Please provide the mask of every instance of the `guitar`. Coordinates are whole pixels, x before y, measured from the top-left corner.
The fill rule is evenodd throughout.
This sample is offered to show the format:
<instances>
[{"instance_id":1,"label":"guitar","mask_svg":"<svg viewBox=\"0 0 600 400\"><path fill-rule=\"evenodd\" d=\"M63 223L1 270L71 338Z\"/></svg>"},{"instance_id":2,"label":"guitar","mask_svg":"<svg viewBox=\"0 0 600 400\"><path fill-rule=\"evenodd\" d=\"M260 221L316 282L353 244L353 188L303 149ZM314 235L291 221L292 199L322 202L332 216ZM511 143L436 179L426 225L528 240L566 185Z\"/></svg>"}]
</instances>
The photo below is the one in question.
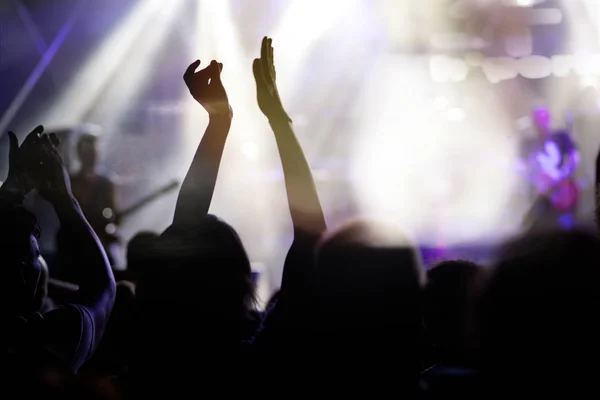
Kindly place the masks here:
<instances>
[{"instance_id":1,"label":"guitar","mask_svg":"<svg viewBox=\"0 0 600 400\"><path fill-rule=\"evenodd\" d=\"M180 185L180 181L174 180L167 184L138 201L126 209L116 212L109 208L104 208L102 211L102 215L106 221L103 231L97 233L102 243L106 246L115 243L120 242L120 240L116 234L117 226L121 224L122 220L138 211L156 199L176 188Z\"/></svg>"},{"instance_id":2,"label":"guitar","mask_svg":"<svg viewBox=\"0 0 600 400\"><path fill-rule=\"evenodd\" d=\"M548 199L555 210L564 213L573 211L579 202L580 196L580 188L575 178L575 173L579 165L578 155L574 152L567 155L562 155L558 145L552 141L547 141L544 146L544 150L535 155L535 160L536 164L533 182L539 194Z\"/></svg>"},{"instance_id":3,"label":"guitar","mask_svg":"<svg viewBox=\"0 0 600 400\"><path fill-rule=\"evenodd\" d=\"M96 233L108 256L112 266L116 270L121 270L126 267L125 251L121 239L117 233L117 227L124 219L141 209L154 200L176 188L180 185L180 181L173 181L153 192L135 203L131 206L123 210L115 212L109 208L102 209L102 216L104 219L103 229L99 226L95 228Z\"/></svg>"},{"instance_id":4,"label":"guitar","mask_svg":"<svg viewBox=\"0 0 600 400\"><path fill-rule=\"evenodd\" d=\"M86 217L94 230L101 244L106 252L113 269L118 270L124 269L126 265L125 252L121 239L117 234L117 225L125 218L136 212L159 197L178 187L180 183L177 181L173 181L162 187L143 198L131 206L119 212L115 212L109 208L100 209ZM61 228L58 230L56 239L57 247L57 252L67 258L64 262L64 265L71 265L69 258L72 252L69 246L69 242L64 240L66 231ZM88 212L96 210L88 210Z\"/></svg>"}]
</instances>

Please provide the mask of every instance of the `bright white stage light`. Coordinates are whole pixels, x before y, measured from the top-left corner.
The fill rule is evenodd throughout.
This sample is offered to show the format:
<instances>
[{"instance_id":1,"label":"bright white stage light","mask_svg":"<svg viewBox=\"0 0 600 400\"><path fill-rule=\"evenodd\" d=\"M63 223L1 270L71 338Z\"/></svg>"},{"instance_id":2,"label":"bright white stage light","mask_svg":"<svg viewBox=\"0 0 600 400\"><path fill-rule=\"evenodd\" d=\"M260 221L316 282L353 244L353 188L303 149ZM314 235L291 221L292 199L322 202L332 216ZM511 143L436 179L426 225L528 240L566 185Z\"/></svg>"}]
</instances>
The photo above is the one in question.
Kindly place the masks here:
<instances>
[{"instance_id":1,"label":"bright white stage light","mask_svg":"<svg viewBox=\"0 0 600 400\"><path fill-rule=\"evenodd\" d=\"M449 104L449 102L447 98L442 96L438 97L437 97L434 102L434 107L438 110L443 110L447 108Z\"/></svg>"},{"instance_id":2,"label":"bright white stage light","mask_svg":"<svg viewBox=\"0 0 600 400\"><path fill-rule=\"evenodd\" d=\"M426 60L405 56L386 56L373 72L372 80L367 81L367 91L363 94L363 122L360 126L361 135L356 138L352 174L355 182L356 194L364 213L382 218L411 233L420 243L440 245L440 236L447 245L482 240L496 240L518 229L520 211L509 200L519 184L515 173L511 168L516 158L516 141L510 140L511 126L504 117L500 106L485 96L489 86L471 84L468 90L457 88L455 94L458 103L468 103L469 98L478 99L469 111L469 121L463 109L452 108L447 116L463 124L449 124L442 114L432 112L435 107L428 94L435 90L423 65ZM512 226L507 224L507 211L516 213L518 218L510 218Z\"/></svg>"},{"instance_id":3,"label":"bright white stage light","mask_svg":"<svg viewBox=\"0 0 600 400\"><path fill-rule=\"evenodd\" d=\"M81 122L87 112L94 107L99 96L121 65L123 61L129 54L133 45L143 31L148 21L160 12L165 3L160 0L140 0L129 13L107 37L98 48L79 70L72 81L66 85L58 98L52 102L52 106L42 119L47 126L66 126Z\"/></svg>"}]
</instances>

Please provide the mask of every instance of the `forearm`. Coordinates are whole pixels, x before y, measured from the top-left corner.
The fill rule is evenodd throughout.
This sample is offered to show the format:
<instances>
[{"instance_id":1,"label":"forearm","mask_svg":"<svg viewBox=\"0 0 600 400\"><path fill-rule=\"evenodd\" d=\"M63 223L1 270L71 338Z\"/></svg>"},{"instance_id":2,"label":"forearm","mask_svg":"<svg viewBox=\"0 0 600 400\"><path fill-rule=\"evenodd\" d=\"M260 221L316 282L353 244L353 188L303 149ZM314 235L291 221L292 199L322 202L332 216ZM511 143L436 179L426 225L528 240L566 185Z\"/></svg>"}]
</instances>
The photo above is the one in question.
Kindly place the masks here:
<instances>
[{"instance_id":1,"label":"forearm","mask_svg":"<svg viewBox=\"0 0 600 400\"><path fill-rule=\"evenodd\" d=\"M66 194L51 200L61 225L67 235L73 255L73 262L79 268L85 268L86 272L82 273L77 296L84 305L95 307L110 307L114 300L115 290L115 283L113 274L105 253L96 235L83 215L78 203L73 196Z\"/></svg>"},{"instance_id":2,"label":"forearm","mask_svg":"<svg viewBox=\"0 0 600 400\"><path fill-rule=\"evenodd\" d=\"M211 116L208 126L194 156L192 163L184 180L178 197L175 212L174 223L180 223L184 221L189 221L192 216L207 215L216 184L219 169L225 144L231 125L231 115L222 115L220 116Z\"/></svg>"},{"instance_id":3,"label":"forearm","mask_svg":"<svg viewBox=\"0 0 600 400\"><path fill-rule=\"evenodd\" d=\"M327 229L324 216L310 168L299 143L294 133L291 123L287 117L283 115L269 119L269 121L274 133L282 164L288 201L295 232L301 231L312 234L319 235Z\"/></svg>"}]
</instances>

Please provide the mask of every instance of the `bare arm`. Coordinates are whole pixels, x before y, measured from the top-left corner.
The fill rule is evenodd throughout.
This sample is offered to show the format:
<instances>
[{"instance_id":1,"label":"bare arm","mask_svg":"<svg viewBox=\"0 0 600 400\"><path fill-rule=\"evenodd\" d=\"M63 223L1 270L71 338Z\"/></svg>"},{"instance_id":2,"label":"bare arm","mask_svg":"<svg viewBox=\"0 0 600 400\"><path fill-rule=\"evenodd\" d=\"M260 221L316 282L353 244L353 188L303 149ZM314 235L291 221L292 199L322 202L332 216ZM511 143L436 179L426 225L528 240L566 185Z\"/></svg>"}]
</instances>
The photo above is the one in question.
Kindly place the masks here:
<instances>
[{"instance_id":1,"label":"bare arm","mask_svg":"<svg viewBox=\"0 0 600 400\"><path fill-rule=\"evenodd\" d=\"M85 268L85 273L81 274L76 303L86 308L90 314L94 324L95 337L99 338L104 329L113 306L116 288L113 274L105 253L96 235L85 218L76 200L71 192L68 174L62 163L59 153L48 137L44 135L40 140L40 151L41 167L35 177L36 185L42 196L52 204L61 224L73 250L73 262L80 268Z\"/></svg>"},{"instance_id":2,"label":"bare arm","mask_svg":"<svg viewBox=\"0 0 600 400\"><path fill-rule=\"evenodd\" d=\"M180 190L176 205L174 220L174 224L184 224L195 216L202 216L208 214L216 183L221 160L232 119L227 116L211 116L209 124L198 147Z\"/></svg>"},{"instance_id":3,"label":"bare arm","mask_svg":"<svg viewBox=\"0 0 600 400\"><path fill-rule=\"evenodd\" d=\"M294 133L291 122L280 116L268 120L274 133L282 164L290 213L294 228L295 234L304 233L320 236L326 229L325 219L309 164Z\"/></svg>"},{"instance_id":4,"label":"bare arm","mask_svg":"<svg viewBox=\"0 0 600 400\"><path fill-rule=\"evenodd\" d=\"M89 308L96 323L104 325L112 308L115 292L115 283L113 274L105 253L96 235L83 215L78 203L72 195L65 194L61 196L53 197L51 201L59 219L61 226L68 227L65 231L67 238L71 243L73 252L73 262L81 268L85 267L86 271L80 275L79 288L77 295L78 302Z\"/></svg>"},{"instance_id":5,"label":"bare arm","mask_svg":"<svg viewBox=\"0 0 600 400\"><path fill-rule=\"evenodd\" d=\"M309 164L306 160L301 147L294 133L291 120L286 113L280 100L276 84L276 75L273 60L273 49L271 45L271 40L265 37L262 42L261 53L261 58L254 61L253 67L257 88L257 94L259 106L268 119L274 133L278 148L283 169L289 207L295 233L306 233L319 236L326 230L325 220Z\"/></svg>"},{"instance_id":6,"label":"bare arm","mask_svg":"<svg viewBox=\"0 0 600 400\"><path fill-rule=\"evenodd\" d=\"M257 96L259 107L268 119L274 133L282 164L289 207L294 229L294 241L285 260L282 284L282 291L283 295L292 291L303 297L311 278L312 262L312 256L317 240L327 228L323 212L310 168L292 128L292 122L285 111L281 102L276 85L276 75L273 60L273 49L271 45L271 39L265 37L262 42L260 59L254 60L253 69L257 87Z\"/></svg>"},{"instance_id":7,"label":"bare arm","mask_svg":"<svg viewBox=\"0 0 600 400\"><path fill-rule=\"evenodd\" d=\"M199 72L195 72L201 61L196 61L188 67L184 76L185 81L192 95L209 113L209 123L196 152L189 170L184 180L178 197L175 211L174 224L187 224L208 213L216 183L221 160L232 119L232 112L228 102L227 96L220 79L222 65L214 61L207 67Z\"/></svg>"}]
</instances>

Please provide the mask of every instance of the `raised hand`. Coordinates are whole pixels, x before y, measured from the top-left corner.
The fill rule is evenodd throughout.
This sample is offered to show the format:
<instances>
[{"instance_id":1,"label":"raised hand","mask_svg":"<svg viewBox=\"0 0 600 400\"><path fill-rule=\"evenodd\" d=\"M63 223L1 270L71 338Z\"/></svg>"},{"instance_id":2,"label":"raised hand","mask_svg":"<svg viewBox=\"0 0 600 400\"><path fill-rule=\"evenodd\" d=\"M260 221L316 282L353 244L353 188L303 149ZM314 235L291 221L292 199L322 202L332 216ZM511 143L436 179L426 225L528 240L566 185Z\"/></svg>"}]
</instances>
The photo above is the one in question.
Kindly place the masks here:
<instances>
[{"instance_id":1,"label":"raised hand","mask_svg":"<svg viewBox=\"0 0 600 400\"><path fill-rule=\"evenodd\" d=\"M36 144L40 139L44 128L40 125L33 130L26 138L19 148L18 140L15 134L11 131L8 132L10 142L9 155L9 172L5 183L3 186L4 190L12 192L12 194L21 198L28 194L34 187L34 183L31 178L31 169L36 160L36 154L35 150Z\"/></svg>"},{"instance_id":2,"label":"raised hand","mask_svg":"<svg viewBox=\"0 0 600 400\"><path fill-rule=\"evenodd\" d=\"M51 202L56 199L67 196L71 196L70 178L64 164L61 156L57 148L59 141L55 134L52 133L48 135L44 134L36 141L35 153L37 157L34 163L34 167L32 173L32 177L38 190L43 197Z\"/></svg>"},{"instance_id":3,"label":"raised hand","mask_svg":"<svg viewBox=\"0 0 600 400\"><path fill-rule=\"evenodd\" d=\"M223 65L213 60L210 65L195 73L201 62L197 60L186 69L184 80L194 99L204 107L209 114L209 123L197 149L190 167L182 184L176 205L173 224L180 226L198 223L208 212L214 192L221 160L227 136L231 127L233 114L220 76Z\"/></svg>"},{"instance_id":4,"label":"raised hand","mask_svg":"<svg viewBox=\"0 0 600 400\"><path fill-rule=\"evenodd\" d=\"M272 39L264 37L262 41L260 58L254 60L253 65L253 71L257 88L257 99L259 107L265 116L269 119L279 117L283 117L291 123L291 120L284 109L279 95L276 83L276 73L274 63L274 50L272 46Z\"/></svg>"},{"instance_id":5,"label":"raised hand","mask_svg":"<svg viewBox=\"0 0 600 400\"><path fill-rule=\"evenodd\" d=\"M225 89L223 86L220 75L223 67L223 63L218 63L214 60L205 68L197 72L196 71L200 64L200 60L197 60L186 69L183 78L193 98L206 109L210 116L224 115L231 116L232 112Z\"/></svg>"}]
</instances>

